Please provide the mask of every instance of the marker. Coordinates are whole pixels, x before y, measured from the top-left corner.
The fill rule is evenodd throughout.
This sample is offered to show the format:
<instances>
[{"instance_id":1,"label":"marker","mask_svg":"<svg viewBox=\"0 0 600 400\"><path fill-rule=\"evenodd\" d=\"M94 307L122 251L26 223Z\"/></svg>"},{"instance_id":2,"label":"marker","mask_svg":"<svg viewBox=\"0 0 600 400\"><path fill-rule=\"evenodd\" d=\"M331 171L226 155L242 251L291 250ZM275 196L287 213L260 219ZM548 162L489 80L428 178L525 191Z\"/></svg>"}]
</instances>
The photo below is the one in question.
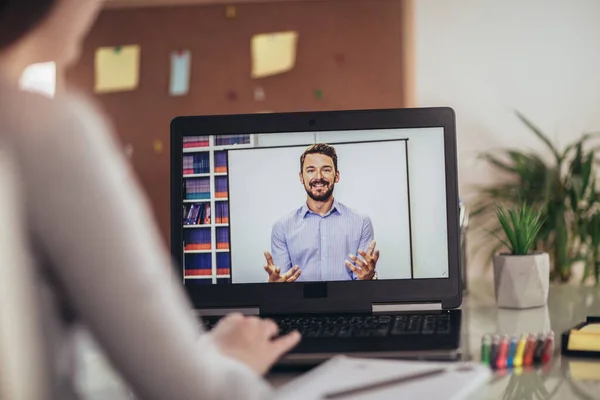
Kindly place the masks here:
<instances>
[{"instance_id":1,"label":"marker","mask_svg":"<svg viewBox=\"0 0 600 400\"><path fill-rule=\"evenodd\" d=\"M542 363L547 363L551 360L554 350L554 332L550 331L547 336L544 345L544 351L542 357Z\"/></svg>"},{"instance_id":2,"label":"marker","mask_svg":"<svg viewBox=\"0 0 600 400\"><path fill-rule=\"evenodd\" d=\"M490 350L490 364L493 369L497 368L496 367L498 352L499 345L500 339L498 335L493 335Z\"/></svg>"},{"instance_id":3,"label":"marker","mask_svg":"<svg viewBox=\"0 0 600 400\"><path fill-rule=\"evenodd\" d=\"M514 367L520 368L523 364L523 359L526 346L526 336L524 335L523 334L518 342L513 363Z\"/></svg>"},{"instance_id":4,"label":"marker","mask_svg":"<svg viewBox=\"0 0 600 400\"><path fill-rule=\"evenodd\" d=\"M501 340L499 346L497 359L496 364L496 368L501 369L505 369L507 365L507 360L509 343L508 336L504 335Z\"/></svg>"},{"instance_id":5,"label":"marker","mask_svg":"<svg viewBox=\"0 0 600 400\"><path fill-rule=\"evenodd\" d=\"M517 337L512 337L509 348L508 356L507 361L507 367L512 369L513 365L518 341Z\"/></svg>"},{"instance_id":6,"label":"marker","mask_svg":"<svg viewBox=\"0 0 600 400\"><path fill-rule=\"evenodd\" d=\"M491 339L489 335L485 335L482 337L481 350L481 362L486 365L490 365L490 351Z\"/></svg>"},{"instance_id":7,"label":"marker","mask_svg":"<svg viewBox=\"0 0 600 400\"><path fill-rule=\"evenodd\" d=\"M542 357L544 352L545 344L545 337L544 333L540 333L538 336L534 353L533 362L536 365L541 363L542 361Z\"/></svg>"},{"instance_id":8,"label":"marker","mask_svg":"<svg viewBox=\"0 0 600 400\"><path fill-rule=\"evenodd\" d=\"M535 335L531 334L530 334L527 340L525 351L523 358L523 365L525 366L529 366L533 365L533 361L536 345L536 340Z\"/></svg>"}]
</instances>

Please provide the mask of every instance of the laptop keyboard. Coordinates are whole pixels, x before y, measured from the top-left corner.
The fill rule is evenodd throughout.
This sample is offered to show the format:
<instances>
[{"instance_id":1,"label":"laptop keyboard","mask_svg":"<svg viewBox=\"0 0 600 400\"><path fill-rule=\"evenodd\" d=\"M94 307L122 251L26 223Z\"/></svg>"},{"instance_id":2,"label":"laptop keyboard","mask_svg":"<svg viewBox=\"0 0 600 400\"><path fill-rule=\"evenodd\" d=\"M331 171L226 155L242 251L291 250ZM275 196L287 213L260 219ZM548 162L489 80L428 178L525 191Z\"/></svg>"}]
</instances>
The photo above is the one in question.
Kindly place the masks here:
<instances>
[{"instance_id":1,"label":"laptop keyboard","mask_svg":"<svg viewBox=\"0 0 600 400\"><path fill-rule=\"evenodd\" d=\"M412 335L451 334L450 314L406 314L401 315L324 316L289 316L272 318L280 327L280 336L297 329L305 338L323 338L378 337ZM208 317L203 320L203 324L208 331L217 323L218 319Z\"/></svg>"}]
</instances>

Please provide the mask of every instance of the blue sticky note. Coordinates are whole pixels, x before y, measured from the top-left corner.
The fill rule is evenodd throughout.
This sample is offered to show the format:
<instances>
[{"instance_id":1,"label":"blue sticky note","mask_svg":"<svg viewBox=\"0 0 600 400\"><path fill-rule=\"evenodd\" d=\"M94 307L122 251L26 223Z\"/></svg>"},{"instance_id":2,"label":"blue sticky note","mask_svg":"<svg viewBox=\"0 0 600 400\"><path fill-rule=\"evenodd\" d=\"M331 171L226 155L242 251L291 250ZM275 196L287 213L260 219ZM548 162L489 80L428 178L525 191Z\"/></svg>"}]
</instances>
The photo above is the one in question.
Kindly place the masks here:
<instances>
[{"instance_id":1,"label":"blue sticky note","mask_svg":"<svg viewBox=\"0 0 600 400\"><path fill-rule=\"evenodd\" d=\"M191 54L189 50L177 51L171 53L171 66L170 89L170 94L173 96L181 96L187 94L189 90L190 76Z\"/></svg>"}]
</instances>

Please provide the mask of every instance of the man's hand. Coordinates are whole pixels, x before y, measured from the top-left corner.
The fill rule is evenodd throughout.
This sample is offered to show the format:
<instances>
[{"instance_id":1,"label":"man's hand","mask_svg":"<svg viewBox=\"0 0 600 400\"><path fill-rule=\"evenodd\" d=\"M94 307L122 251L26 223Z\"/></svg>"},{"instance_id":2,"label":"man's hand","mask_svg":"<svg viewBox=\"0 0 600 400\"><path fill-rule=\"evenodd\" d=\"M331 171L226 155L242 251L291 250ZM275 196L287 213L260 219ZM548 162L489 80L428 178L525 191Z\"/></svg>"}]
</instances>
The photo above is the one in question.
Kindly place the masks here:
<instances>
[{"instance_id":1,"label":"man's hand","mask_svg":"<svg viewBox=\"0 0 600 400\"><path fill-rule=\"evenodd\" d=\"M297 345L301 338L300 334L296 331L280 337L274 338L278 333L279 329L273 321L254 317L245 317L240 314L231 314L220 321L209 334L211 338L222 353L245 364L257 373L262 375L267 372L274 363L283 355Z\"/></svg>"},{"instance_id":2,"label":"man's hand","mask_svg":"<svg viewBox=\"0 0 600 400\"><path fill-rule=\"evenodd\" d=\"M269 274L269 282L295 282L302 272L297 265L292 268L284 274L281 274L280 268L274 265L272 257L268 251L264 253L267 263L264 267L265 271Z\"/></svg>"},{"instance_id":3,"label":"man's hand","mask_svg":"<svg viewBox=\"0 0 600 400\"><path fill-rule=\"evenodd\" d=\"M360 259L354 255L349 254L350 261L346 259L345 263L347 267L356 274L359 280L372 280L375 274L375 270L376 264L379 258L379 250L375 250L376 242L372 241L369 245L367 251L359 250L358 252L362 259Z\"/></svg>"}]
</instances>

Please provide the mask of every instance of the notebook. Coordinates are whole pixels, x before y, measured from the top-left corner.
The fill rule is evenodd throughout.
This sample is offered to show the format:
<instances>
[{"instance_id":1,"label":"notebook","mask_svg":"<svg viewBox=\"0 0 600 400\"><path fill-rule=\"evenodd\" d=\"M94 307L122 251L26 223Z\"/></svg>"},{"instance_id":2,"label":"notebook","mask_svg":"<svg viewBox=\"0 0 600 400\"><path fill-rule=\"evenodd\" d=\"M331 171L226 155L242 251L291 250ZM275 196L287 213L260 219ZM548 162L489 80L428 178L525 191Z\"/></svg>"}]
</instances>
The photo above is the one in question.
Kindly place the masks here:
<instances>
[{"instance_id":1,"label":"notebook","mask_svg":"<svg viewBox=\"0 0 600 400\"><path fill-rule=\"evenodd\" d=\"M309 400L314 399L341 398L349 400L371 399L376 398L381 400L414 399L428 399L460 400L473 398L482 391L482 386L490 380L492 375L489 368L475 363L443 363L366 359L337 356L290 382L278 388L275 397L279 400Z\"/></svg>"}]
</instances>

